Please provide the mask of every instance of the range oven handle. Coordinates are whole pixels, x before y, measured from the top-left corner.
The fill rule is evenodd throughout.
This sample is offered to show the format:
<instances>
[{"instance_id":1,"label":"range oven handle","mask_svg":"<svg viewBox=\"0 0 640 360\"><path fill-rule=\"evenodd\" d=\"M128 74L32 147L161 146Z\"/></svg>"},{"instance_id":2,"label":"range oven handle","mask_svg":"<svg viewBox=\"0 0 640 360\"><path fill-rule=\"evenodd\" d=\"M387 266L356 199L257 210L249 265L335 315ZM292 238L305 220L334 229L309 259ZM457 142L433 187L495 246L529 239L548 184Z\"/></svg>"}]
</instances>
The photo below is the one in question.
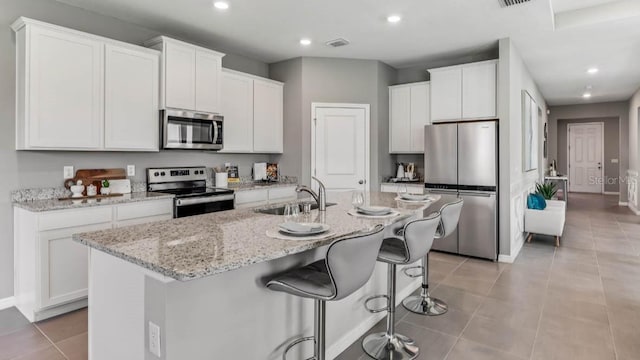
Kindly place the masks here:
<instances>
[{"instance_id":1,"label":"range oven handle","mask_svg":"<svg viewBox=\"0 0 640 360\"><path fill-rule=\"evenodd\" d=\"M181 199L176 199L175 204L178 207L192 205L208 203L212 203L232 200L233 201L236 197L232 194L228 195L211 196L193 198Z\"/></svg>"}]
</instances>

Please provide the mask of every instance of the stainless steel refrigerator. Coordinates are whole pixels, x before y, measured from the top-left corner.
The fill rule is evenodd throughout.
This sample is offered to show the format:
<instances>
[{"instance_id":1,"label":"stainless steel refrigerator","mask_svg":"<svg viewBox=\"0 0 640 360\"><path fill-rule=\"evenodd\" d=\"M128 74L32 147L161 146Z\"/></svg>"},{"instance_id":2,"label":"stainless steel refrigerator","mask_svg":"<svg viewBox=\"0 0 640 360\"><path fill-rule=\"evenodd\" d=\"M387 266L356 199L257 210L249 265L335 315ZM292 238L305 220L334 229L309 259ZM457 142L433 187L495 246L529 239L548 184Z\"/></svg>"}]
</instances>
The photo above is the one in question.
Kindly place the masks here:
<instances>
[{"instance_id":1,"label":"stainless steel refrigerator","mask_svg":"<svg viewBox=\"0 0 640 360\"><path fill-rule=\"evenodd\" d=\"M434 240L433 249L453 253L493 260L497 260L498 240L498 209L497 205L498 185L498 142L497 121L479 121L473 122L445 123L425 126L425 187L428 192L442 195L441 203L456 197L464 198L464 203L457 232L446 238Z\"/></svg>"}]
</instances>

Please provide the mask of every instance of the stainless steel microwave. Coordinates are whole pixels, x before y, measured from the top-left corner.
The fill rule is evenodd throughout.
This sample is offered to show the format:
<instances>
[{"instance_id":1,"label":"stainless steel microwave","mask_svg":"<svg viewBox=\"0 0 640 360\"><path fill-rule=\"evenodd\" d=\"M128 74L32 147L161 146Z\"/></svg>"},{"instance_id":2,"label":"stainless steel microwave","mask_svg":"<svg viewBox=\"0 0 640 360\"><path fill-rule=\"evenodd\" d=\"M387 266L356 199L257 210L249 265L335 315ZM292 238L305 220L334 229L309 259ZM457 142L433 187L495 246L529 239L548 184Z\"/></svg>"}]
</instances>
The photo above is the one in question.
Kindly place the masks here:
<instances>
[{"instance_id":1,"label":"stainless steel microwave","mask_svg":"<svg viewBox=\"0 0 640 360\"><path fill-rule=\"evenodd\" d=\"M216 114L197 112L175 109L161 110L162 128L161 140L163 149L187 149L220 150L223 148L223 116Z\"/></svg>"}]
</instances>

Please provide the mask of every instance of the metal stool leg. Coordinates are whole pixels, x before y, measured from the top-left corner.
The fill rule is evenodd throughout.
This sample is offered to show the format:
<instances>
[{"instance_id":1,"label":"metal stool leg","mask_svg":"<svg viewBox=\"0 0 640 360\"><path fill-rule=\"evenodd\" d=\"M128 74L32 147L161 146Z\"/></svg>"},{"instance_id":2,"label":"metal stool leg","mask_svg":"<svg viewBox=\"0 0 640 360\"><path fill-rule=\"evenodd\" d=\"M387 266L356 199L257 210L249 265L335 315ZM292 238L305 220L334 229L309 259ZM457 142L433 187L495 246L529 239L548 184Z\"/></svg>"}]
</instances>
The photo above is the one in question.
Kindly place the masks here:
<instances>
[{"instance_id":1,"label":"metal stool leg","mask_svg":"<svg viewBox=\"0 0 640 360\"><path fill-rule=\"evenodd\" d=\"M422 276L423 280L421 294L408 297L402 301L403 306L409 311L413 313L430 316L434 316L441 315L447 312L448 306L441 300L431 297L429 291L429 252L422 260L423 275Z\"/></svg>"},{"instance_id":2,"label":"metal stool leg","mask_svg":"<svg viewBox=\"0 0 640 360\"><path fill-rule=\"evenodd\" d=\"M315 300L314 307L314 337L305 337L299 338L293 341L286 347L282 357L283 360L287 360L287 353L295 346L303 342L310 341L314 341L314 356L306 359L307 360L325 360L326 357L325 352L325 338L326 329L325 325L326 315L326 302L322 300Z\"/></svg>"},{"instance_id":3,"label":"metal stool leg","mask_svg":"<svg viewBox=\"0 0 640 360\"><path fill-rule=\"evenodd\" d=\"M314 324L315 328L314 333L315 338L314 353L315 360L325 360L325 328L326 306L326 302L321 300L315 300L315 317Z\"/></svg>"},{"instance_id":4,"label":"metal stool leg","mask_svg":"<svg viewBox=\"0 0 640 360\"><path fill-rule=\"evenodd\" d=\"M401 335L395 333L395 303L396 281L396 264L388 264L388 300L387 328L386 332L370 334L363 340L362 345L363 349L367 355L374 359L383 360L407 360L414 359L419 355L419 350L418 346L414 345L414 341L405 336Z\"/></svg>"}]
</instances>

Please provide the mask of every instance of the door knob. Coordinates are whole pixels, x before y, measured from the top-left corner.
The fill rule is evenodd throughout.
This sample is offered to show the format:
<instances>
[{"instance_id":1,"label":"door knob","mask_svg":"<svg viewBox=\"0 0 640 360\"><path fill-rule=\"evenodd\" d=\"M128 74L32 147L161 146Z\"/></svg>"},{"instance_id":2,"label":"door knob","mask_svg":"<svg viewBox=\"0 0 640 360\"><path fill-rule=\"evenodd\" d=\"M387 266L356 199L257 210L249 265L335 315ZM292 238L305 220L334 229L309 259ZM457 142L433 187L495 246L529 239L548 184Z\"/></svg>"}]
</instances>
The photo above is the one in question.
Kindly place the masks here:
<instances>
[{"instance_id":1,"label":"door knob","mask_svg":"<svg viewBox=\"0 0 640 360\"><path fill-rule=\"evenodd\" d=\"M362 185L363 183L364 185L364 180L359 180L358 183Z\"/></svg>"}]
</instances>

